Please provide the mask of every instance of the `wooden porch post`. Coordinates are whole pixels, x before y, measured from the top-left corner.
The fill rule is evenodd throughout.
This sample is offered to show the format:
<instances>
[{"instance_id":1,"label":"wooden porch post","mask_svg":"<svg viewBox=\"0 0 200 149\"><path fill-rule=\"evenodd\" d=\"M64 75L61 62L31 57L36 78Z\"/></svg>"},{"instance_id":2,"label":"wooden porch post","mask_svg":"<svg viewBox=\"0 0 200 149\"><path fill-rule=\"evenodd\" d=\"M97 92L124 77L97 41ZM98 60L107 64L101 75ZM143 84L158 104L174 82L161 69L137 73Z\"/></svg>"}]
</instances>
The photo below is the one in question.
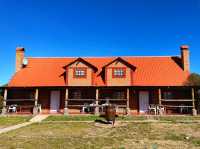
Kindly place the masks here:
<instances>
[{"instance_id":1,"label":"wooden porch post","mask_svg":"<svg viewBox=\"0 0 200 149\"><path fill-rule=\"evenodd\" d=\"M40 89L36 88L35 93L35 100L34 104L33 113L34 115L38 114L38 100L39 94L39 90Z\"/></svg>"},{"instance_id":2,"label":"wooden porch post","mask_svg":"<svg viewBox=\"0 0 200 149\"><path fill-rule=\"evenodd\" d=\"M127 88L127 114L130 115L130 95L129 88Z\"/></svg>"},{"instance_id":3,"label":"wooden porch post","mask_svg":"<svg viewBox=\"0 0 200 149\"><path fill-rule=\"evenodd\" d=\"M66 88L65 93L65 104L64 111L64 115L68 115L68 88Z\"/></svg>"},{"instance_id":4,"label":"wooden porch post","mask_svg":"<svg viewBox=\"0 0 200 149\"><path fill-rule=\"evenodd\" d=\"M7 98L7 94L8 90L6 88L4 91L4 95L3 106L2 113L0 114L5 115L7 113L6 102Z\"/></svg>"},{"instance_id":5,"label":"wooden porch post","mask_svg":"<svg viewBox=\"0 0 200 149\"><path fill-rule=\"evenodd\" d=\"M192 107L193 107L192 111L192 115L195 116L197 115L197 110L195 108L195 97L194 88L191 89L192 95Z\"/></svg>"},{"instance_id":6,"label":"wooden porch post","mask_svg":"<svg viewBox=\"0 0 200 149\"><path fill-rule=\"evenodd\" d=\"M159 105L161 105L162 104L161 99L162 98L161 95L161 89L159 87L158 91L158 95Z\"/></svg>"},{"instance_id":7,"label":"wooden porch post","mask_svg":"<svg viewBox=\"0 0 200 149\"><path fill-rule=\"evenodd\" d=\"M38 104L39 91L40 90L36 89L35 94L35 106L39 105Z\"/></svg>"},{"instance_id":8,"label":"wooden porch post","mask_svg":"<svg viewBox=\"0 0 200 149\"><path fill-rule=\"evenodd\" d=\"M96 88L96 97L95 102L96 100L95 106L96 104L95 111L95 115L99 115L99 90L100 89Z\"/></svg>"}]
</instances>

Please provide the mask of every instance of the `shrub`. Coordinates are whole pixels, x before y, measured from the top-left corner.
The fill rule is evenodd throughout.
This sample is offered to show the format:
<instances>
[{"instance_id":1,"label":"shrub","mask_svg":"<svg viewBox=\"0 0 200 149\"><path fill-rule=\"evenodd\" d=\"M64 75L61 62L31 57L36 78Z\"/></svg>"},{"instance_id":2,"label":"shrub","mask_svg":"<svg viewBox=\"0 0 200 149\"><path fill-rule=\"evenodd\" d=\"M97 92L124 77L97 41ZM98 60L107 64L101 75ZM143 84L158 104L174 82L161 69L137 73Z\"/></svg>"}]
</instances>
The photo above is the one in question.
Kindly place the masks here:
<instances>
[{"instance_id":1,"label":"shrub","mask_svg":"<svg viewBox=\"0 0 200 149\"><path fill-rule=\"evenodd\" d=\"M191 73L193 74L190 74L186 82L186 85L191 86L200 86L200 75L196 73Z\"/></svg>"},{"instance_id":2,"label":"shrub","mask_svg":"<svg viewBox=\"0 0 200 149\"><path fill-rule=\"evenodd\" d=\"M3 96L0 95L0 112L3 107L3 98L4 100Z\"/></svg>"}]
</instances>

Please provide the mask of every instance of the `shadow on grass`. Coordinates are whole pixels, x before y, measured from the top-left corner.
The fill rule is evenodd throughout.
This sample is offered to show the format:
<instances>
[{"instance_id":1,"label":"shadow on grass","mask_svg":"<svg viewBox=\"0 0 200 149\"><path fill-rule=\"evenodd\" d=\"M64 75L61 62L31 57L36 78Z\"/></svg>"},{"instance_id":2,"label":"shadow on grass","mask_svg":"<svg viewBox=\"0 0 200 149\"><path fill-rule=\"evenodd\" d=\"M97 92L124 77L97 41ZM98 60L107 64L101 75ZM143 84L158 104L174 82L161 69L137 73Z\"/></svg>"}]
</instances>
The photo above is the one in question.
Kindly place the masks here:
<instances>
[{"instance_id":1,"label":"shadow on grass","mask_svg":"<svg viewBox=\"0 0 200 149\"><path fill-rule=\"evenodd\" d=\"M105 120L97 119L95 121L96 123L105 124L113 124L110 122Z\"/></svg>"}]
</instances>

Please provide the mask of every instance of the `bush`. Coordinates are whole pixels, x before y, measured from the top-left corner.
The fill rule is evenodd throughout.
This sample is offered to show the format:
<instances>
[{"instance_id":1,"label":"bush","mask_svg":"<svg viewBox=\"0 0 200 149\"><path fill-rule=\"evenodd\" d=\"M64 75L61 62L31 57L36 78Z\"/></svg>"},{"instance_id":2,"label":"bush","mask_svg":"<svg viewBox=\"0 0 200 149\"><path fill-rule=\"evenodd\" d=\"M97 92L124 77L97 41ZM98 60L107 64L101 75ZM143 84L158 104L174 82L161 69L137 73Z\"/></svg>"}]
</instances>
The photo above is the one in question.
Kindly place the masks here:
<instances>
[{"instance_id":1,"label":"bush","mask_svg":"<svg viewBox=\"0 0 200 149\"><path fill-rule=\"evenodd\" d=\"M191 73L186 82L186 85L191 86L200 86L200 75L196 73L192 73L192 75Z\"/></svg>"},{"instance_id":2,"label":"bush","mask_svg":"<svg viewBox=\"0 0 200 149\"><path fill-rule=\"evenodd\" d=\"M3 107L3 98L4 100L3 96L0 95L0 112Z\"/></svg>"}]
</instances>

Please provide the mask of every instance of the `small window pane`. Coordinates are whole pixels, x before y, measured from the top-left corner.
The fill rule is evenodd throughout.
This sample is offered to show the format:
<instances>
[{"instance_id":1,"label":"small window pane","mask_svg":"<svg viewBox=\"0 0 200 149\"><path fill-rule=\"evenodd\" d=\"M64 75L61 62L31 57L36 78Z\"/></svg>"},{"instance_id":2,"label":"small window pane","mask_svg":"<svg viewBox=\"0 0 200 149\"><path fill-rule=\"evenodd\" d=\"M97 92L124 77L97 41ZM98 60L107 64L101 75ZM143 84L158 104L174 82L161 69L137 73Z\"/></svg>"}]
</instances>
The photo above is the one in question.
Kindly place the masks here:
<instances>
[{"instance_id":1,"label":"small window pane","mask_svg":"<svg viewBox=\"0 0 200 149\"><path fill-rule=\"evenodd\" d=\"M113 72L114 76L118 77L122 77L125 76L125 70L123 69L114 69L114 74Z\"/></svg>"},{"instance_id":2,"label":"small window pane","mask_svg":"<svg viewBox=\"0 0 200 149\"><path fill-rule=\"evenodd\" d=\"M86 74L86 70L80 69L76 69L75 72L75 76L78 77L84 77Z\"/></svg>"}]
</instances>

